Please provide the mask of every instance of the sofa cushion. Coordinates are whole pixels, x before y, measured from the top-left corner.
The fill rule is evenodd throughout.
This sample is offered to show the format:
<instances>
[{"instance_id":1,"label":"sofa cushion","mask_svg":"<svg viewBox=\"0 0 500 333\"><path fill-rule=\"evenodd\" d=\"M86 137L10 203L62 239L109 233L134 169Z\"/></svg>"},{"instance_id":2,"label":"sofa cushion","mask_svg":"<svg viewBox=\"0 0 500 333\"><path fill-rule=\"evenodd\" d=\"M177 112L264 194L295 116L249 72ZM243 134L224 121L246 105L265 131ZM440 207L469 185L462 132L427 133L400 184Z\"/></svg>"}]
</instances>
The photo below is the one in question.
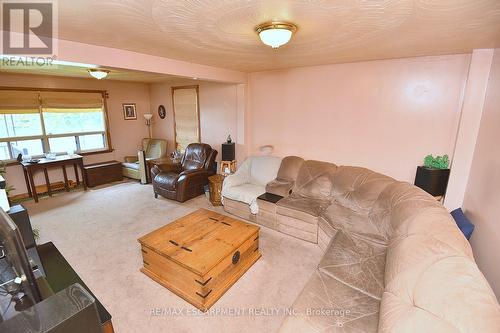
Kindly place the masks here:
<instances>
[{"instance_id":1,"label":"sofa cushion","mask_svg":"<svg viewBox=\"0 0 500 333\"><path fill-rule=\"evenodd\" d=\"M249 205L252 212L254 214L258 213L258 208L256 198L265 192L265 186L248 183L243 184L226 188L225 189L223 194L225 198L227 198L238 201L243 202Z\"/></svg>"},{"instance_id":2,"label":"sofa cushion","mask_svg":"<svg viewBox=\"0 0 500 333\"><path fill-rule=\"evenodd\" d=\"M292 195L292 196L284 198L278 201L276 210L277 214L283 215L291 217L311 223L317 224L317 218L322 210L324 210L329 204L329 202L325 201L318 200L306 198L297 197Z\"/></svg>"},{"instance_id":3,"label":"sofa cushion","mask_svg":"<svg viewBox=\"0 0 500 333\"><path fill-rule=\"evenodd\" d=\"M348 286L320 270L316 270L294 303L292 307L294 314L287 317L280 328L279 332L295 332L299 333L308 332L362 332L366 333L377 332L380 301Z\"/></svg>"},{"instance_id":4,"label":"sofa cushion","mask_svg":"<svg viewBox=\"0 0 500 333\"><path fill-rule=\"evenodd\" d=\"M140 167L139 162L122 162L122 165L123 167L135 170L139 170Z\"/></svg>"},{"instance_id":5,"label":"sofa cushion","mask_svg":"<svg viewBox=\"0 0 500 333\"><path fill-rule=\"evenodd\" d=\"M329 224L333 229L342 230L353 236L383 245L387 244L388 240L383 228L380 227L366 215L362 213L354 211L349 208L343 206L336 202L327 207L325 211L321 212L321 217L324 222Z\"/></svg>"},{"instance_id":6,"label":"sofa cushion","mask_svg":"<svg viewBox=\"0 0 500 333\"><path fill-rule=\"evenodd\" d=\"M333 176L337 168L336 164L318 161L310 160L304 162L299 170L293 190L293 194L298 197L301 197L326 201L331 199Z\"/></svg>"},{"instance_id":7,"label":"sofa cushion","mask_svg":"<svg viewBox=\"0 0 500 333\"><path fill-rule=\"evenodd\" d=\"M334 199L340 204L356 212L363 212L367 214L380 194L387 186L396 180L362 167L344 166L340 166L337 170L333 178L333 189L332 194Z\"/></svg>"},{"instance_id":8,"label":"sofa cushion","mask_svg":"<svg viewBox=\"0 0 500 333\"><path fill-rule=\"evenodd\" d=\"M382 294L384 290L384 278L386 247L351 236L344 232L337 232L318 267L323 272L345 284L361 292L377 299L381 299Z\"/></svg>"}]
</instances>

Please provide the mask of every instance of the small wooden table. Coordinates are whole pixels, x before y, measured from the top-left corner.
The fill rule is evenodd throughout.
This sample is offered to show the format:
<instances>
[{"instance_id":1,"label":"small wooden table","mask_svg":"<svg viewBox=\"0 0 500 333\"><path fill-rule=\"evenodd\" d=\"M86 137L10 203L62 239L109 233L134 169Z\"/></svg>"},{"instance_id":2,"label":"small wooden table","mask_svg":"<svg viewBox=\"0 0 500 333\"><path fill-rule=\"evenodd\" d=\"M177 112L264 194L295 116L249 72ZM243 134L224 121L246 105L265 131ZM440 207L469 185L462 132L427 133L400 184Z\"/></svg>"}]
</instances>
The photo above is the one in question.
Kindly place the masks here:
<instances>
[{"instance_id":1,"label":"small wooden table","mask_svg":"<svg viewBox=\"0 0 500 333\"><path fill-rule=\"evenodd\" d=\"M259 249L259 227L204 209L200 209L138 239L142 247L143 265L142 272L201 310L206 312L261 256Z\"/></svg>"},{"instance_id":2,"label":"small wooden table","mask_svg":"<svg viewBox=\"0 0 500 333\"><path fill-rule=\"evenodd\" d=\"M176 159L169 157L163 157L165 158L151 159L146 161L147 170L146 175L147 173L147 181L150 182L152 181L151 170L155 165L157 166L164 171L175 171L180 169L181 161L180 159Z\"/></svg>"},{"instance_id":3,"label":"small wooden table","mask_svg":"<svg viewBox=\"0 0 500 333\"><path fill-rule=\"evenodd\" d=\"M29 196L34 198L35 202L38 202L38 196L33 178L35 173L40 170L44 172L47 190L50 197L52 194L48 172L49 168L61 167L63 172L64 182L66 191L69 191L69 186L66 168L67 165L73 165L77 186L80 182L78 171L78 166L82 173L82 182L85 190L87 190L87 186L83 176L84 172L83 157L79 155L62 155L60 156L56 156L56 159L48 159L44 158L40 159L38 163L30 163L26 161L20 162L23 170L27 189Z\"/></svg>"}]
</instances>

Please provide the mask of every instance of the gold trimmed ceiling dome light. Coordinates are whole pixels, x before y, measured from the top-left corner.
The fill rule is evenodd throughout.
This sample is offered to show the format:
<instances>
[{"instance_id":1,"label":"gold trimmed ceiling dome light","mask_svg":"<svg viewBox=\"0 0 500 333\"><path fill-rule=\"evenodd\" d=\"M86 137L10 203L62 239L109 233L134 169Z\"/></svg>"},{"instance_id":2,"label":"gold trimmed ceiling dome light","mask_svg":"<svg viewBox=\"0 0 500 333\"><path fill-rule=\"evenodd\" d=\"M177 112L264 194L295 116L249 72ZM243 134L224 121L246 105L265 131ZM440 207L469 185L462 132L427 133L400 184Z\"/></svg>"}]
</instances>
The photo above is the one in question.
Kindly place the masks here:
<instances>
[{"instance_id":1,"label":"gold trimmed ceiling dome light","mask_svg":"<svg viewBox=\"0 0 500 333\"><path fill-rule=\"evenodd\" d=\"M103 79L104 78L108 75L110 71L109 70L99 69L88 69L89 74L93 77L99 80Z\"/></svg>"},{"instance_id":2,"label":"gold trimmed ceiling dome light","mask_svg":"<svg viewBox=\"0 0 500 333\"><path fill-rule=\"evenodd\" d=\"M283 45L289 42L292 36L297 30L297 26L291 23L278 21L274 21L272 22L268 22L258 25L255 29L263 43L274 48L278 48Z\"/></svg>"}]
</instances>

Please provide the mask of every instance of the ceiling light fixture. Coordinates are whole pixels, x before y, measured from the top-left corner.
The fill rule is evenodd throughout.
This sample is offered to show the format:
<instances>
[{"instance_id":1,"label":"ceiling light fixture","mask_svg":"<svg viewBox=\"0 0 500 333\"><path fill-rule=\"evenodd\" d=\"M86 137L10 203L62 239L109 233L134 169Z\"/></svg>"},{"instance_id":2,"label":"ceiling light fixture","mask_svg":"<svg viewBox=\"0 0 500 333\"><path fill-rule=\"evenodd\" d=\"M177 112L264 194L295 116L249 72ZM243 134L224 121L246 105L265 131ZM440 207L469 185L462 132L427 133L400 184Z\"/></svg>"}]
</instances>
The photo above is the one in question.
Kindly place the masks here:
<instances>
[{"instance_id":1,"label":"ceiling light fixture","mask_svg":"<svg viewBox=\"0 0 500 333\"><path fill-rule=\"evenodd\" d=\"M255 29L263 43L275 49L289 42L292 36L297 30L297 26L291 23L278 21L274 21L272 22L268 22L258 25Z\"/></svg>"},{"instance_id":2,"label":"ceiling light fixture","mask_svg":"<svg viewBox=\"0 0 500 333\"><path fill-rule=\"evenodd\" d=\"M89 74L93 77L99 80L100 80L106 77L110 72L109 70L99 69L88 69Z\"/></svg>"}]
</instances>

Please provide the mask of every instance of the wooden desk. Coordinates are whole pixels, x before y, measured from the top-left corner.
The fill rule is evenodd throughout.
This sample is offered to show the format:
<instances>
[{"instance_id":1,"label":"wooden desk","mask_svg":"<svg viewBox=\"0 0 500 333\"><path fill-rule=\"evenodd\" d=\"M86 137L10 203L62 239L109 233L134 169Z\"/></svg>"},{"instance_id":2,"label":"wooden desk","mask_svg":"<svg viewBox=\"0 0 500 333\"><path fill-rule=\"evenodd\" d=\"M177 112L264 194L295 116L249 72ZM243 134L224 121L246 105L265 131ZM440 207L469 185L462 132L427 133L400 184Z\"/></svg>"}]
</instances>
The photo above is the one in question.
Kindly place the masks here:
<instances>
[{"instance_id":1,"label":"wooden desk","mask_svg":"<svg viewBox=\"0 0 500 333\"><path fill-rule=\"evenodd\" d=\"M154 159L148 160L146 162L147 170L146 175L147 173L147 181L148 183L152 181L151 173L151 169L155 166L157 166L164 171L174 171L179 170L181 161L180 159L176 159L169 157L165 157L163 158Z\"/></svg>"},{"instance_id":2,"label":"wooden desk","mask_svg":"<svg viewBox=\"0 0 500 333\"><path fill-rule=\"evenodd\" d=\"M55 160L43 158L37 163L29 163L25 161L20 162L23 169L27 189L29 196L34 198L35 202L38 202L38 196L34 180L34 174L38 171L43 170L45 178L47 189L49 196L52 195L48 173L49 168L61 167L63 172L65 188L68 193L69 189L68 179L66 169L66 165L73 165L77 184L78 186L80 182L78 171L78 166L82 173L82 182L85 190L87 190L87 186L84 177L83 178L84 172L83 157L79 155L62 155L55 158Z\"/></svg>"}]
</instances>

